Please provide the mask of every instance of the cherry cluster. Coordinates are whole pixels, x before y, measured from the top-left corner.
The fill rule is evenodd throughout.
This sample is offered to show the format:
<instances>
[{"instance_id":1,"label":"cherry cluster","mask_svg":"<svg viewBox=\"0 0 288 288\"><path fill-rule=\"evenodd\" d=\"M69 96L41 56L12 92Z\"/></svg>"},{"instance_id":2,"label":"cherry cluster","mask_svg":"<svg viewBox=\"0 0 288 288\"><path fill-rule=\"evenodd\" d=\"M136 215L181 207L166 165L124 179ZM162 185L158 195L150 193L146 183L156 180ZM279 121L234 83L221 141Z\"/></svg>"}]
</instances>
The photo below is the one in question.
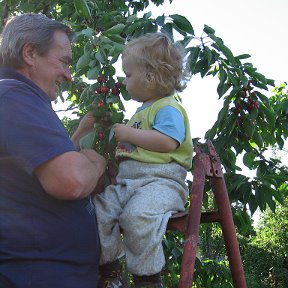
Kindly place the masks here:
<instances>
[{"instance_id":1,"label":"cherry cluster","mask_svg":"<svg viewBox=\"0 0 288 288\"><path fill-rule=\"evenodd\" d=\"M120 88L122 87L122 83L118 82L115 83L115 87L110 88L107 84L106 86L106 81L105 77L101 75L102 76L98 76L97 80L100 85L100 86L97 87L95 92L99 94L106 94L110 92L111 89L111 93L116 96L119 96L120 92Z\"/></svg>"},{"instance_id":2,"label":"cherry cluster","mask_svg":"<svg viewBox=\"0 0 288 288\"><path fill-rule=\"evenodd\" d=\"M260 106L258 99L257 91L253 91L253 88L252 88L249 83L246 87L243 87L237 95L236 100L234 103L234 107L233 107L229 110L234 114L238 116L236 121L236 125L238 126L242 124L243 120L242 116L246 113L246 111L250 114L255 110L259 110Z\"/></svg>"}]
</instances>

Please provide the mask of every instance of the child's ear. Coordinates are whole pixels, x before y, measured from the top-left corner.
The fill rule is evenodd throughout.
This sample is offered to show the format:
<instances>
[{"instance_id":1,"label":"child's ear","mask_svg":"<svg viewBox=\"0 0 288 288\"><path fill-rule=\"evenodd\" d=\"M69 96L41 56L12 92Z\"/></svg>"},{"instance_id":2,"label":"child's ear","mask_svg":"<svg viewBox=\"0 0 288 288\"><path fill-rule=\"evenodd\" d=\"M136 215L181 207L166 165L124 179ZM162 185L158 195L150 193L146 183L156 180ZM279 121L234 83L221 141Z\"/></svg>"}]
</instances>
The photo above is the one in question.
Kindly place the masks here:
<instances>
[{"instance_id":1,"label":"child's ear","mask_svg":"<svg viewBox=\"0 0 288 288\"><path fill-rule=\"evenodd\" d=\"M150 72L147 72L146 75L146 79L148 88L153 88L155 84L155 77L154 73Z\"/></svg>"}]
</instances>

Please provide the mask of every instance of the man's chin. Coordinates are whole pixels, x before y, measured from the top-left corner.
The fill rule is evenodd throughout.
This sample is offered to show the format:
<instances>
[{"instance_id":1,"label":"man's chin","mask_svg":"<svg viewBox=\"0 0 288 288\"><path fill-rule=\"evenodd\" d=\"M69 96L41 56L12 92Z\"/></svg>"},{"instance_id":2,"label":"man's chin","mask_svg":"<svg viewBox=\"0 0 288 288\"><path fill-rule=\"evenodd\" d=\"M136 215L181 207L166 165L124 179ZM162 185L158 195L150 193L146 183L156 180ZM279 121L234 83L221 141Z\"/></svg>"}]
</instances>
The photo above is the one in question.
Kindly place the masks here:
<instances>
[{"instance_id":1,"label":"man's chin","mask_svg":"<svg viewBox=\"0 0 288 288\"><path fill-rule=\"evenodd\" d=\"M58 98L58 94L56 93L52 95L50 95L52 94L48 95L50 99L51 102L56 100Z\"/></svg>"}]
</instances>

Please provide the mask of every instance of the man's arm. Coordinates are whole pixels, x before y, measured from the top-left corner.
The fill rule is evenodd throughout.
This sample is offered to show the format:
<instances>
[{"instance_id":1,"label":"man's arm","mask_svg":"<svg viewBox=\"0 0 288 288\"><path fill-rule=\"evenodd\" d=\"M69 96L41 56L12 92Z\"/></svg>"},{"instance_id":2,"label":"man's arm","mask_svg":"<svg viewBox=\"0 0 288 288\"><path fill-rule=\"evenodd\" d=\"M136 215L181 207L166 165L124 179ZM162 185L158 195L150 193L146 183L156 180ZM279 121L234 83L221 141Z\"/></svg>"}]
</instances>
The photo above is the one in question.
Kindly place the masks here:
<instances>
[{"instance_id":1,"label":"man's arm","mask_svg":"<svg viewBox=\"0 0 288 288\"><path fill-rule=\"evenodd\" d=\"M104 173L106 168L106 159L91 149L86 149L78 152L74 151L67 152L56 157L46 162L35 169L34 173L38 178L45 191L56 198L66 200L81 199L91 194L97 185L99 180ZM79 151L79 140L93 129L95 118L92 112L88 112L81 121L77 129L71 138L72 142Z\"/></svg>"},{"instance_id":2,"label":"man's arm","mask_svg":"<svg viewBox=\"0 0 288 288\"><path fill-rule=\"evenodd\" d=\"M96 186L98 181L105 171L106 165L106 160L100 155L93 150L88 149L79 152L73 151L62 154L46 162L35 169L34 173L47 193L56 198L64 200L72 200L84 198L92 193Z\"/></svg>"}]
</instances>

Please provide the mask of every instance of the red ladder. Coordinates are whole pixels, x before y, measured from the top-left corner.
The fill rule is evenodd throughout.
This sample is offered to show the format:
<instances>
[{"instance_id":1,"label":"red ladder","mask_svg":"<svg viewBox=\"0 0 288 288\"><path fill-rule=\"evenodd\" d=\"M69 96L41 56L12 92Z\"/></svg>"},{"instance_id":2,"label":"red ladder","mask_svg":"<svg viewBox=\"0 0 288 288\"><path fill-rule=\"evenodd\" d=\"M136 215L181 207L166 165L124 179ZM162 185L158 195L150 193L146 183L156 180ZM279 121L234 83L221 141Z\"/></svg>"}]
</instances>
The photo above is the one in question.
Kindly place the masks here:
<instances>
[{"instance_id":1,"label":"red ladder","mask_svg":"<svg viewBox=\"0 0 288 288\"><path fill-rule=\"evenodd\" d=\"M208 154L202 152L199 144L195 146L196 155L194 161L193 181L190 196L190 205L188 213L178 213L170 218L168 225L168 229L173 230L177 230L185 234L185 238L179 286L179 288L192 288L196 253L199 233L200 223L220 222L226 250L228 256L229 264L233 282L235 288L247 288L245 277L238 244L229 200L226 186L222 171L220 159L212 143L208 140L207 144L208 150ZM201 212L204 188L206 177L210 179L211 186L218 210L211 212Z\"/></svg>"}]
</instances>

